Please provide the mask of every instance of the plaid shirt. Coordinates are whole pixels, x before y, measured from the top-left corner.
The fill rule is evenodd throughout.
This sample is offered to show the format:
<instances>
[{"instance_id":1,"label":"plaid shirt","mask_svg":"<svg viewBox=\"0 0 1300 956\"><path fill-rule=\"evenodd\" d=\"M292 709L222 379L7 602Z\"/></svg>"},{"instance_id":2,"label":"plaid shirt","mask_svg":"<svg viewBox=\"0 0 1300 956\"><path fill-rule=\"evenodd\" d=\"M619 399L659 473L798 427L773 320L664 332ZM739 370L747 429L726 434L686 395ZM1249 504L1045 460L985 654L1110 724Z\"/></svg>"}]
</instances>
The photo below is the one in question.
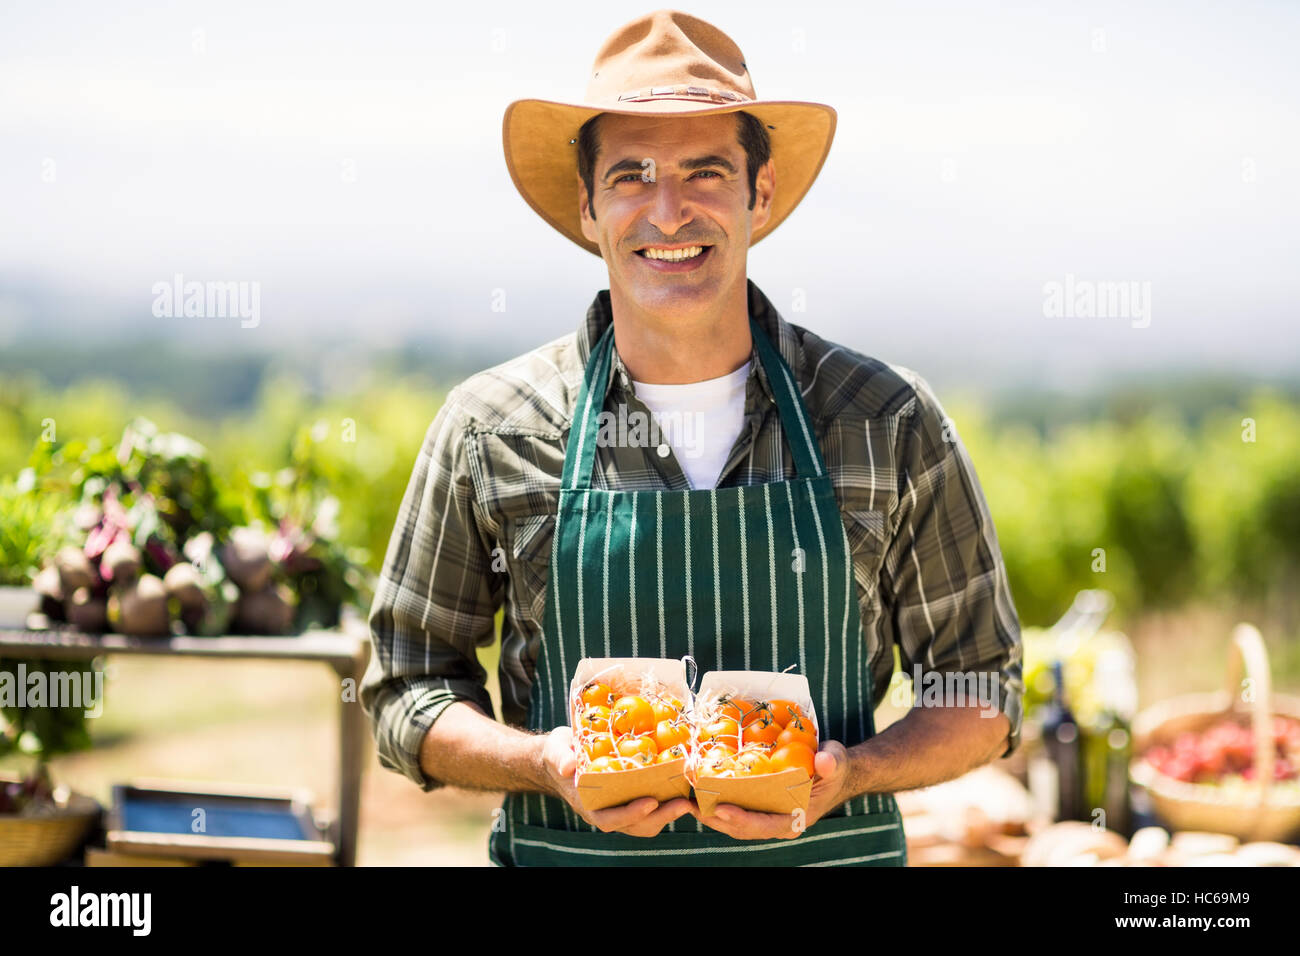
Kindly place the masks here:
<instances>
[{"instance_id":1,"label":"plaid shirt","mask_svg":"<svg viewBox=\"0 0 1300 956\"><path fill-rule=\"evenodd\" d=\"M455 700L472 701L494 714L475 648L494 642L496 610L504 605L499 673L504 721L524 727L542 634L545 590L567 438L590 350L612 321L609 292L600 291L577 331L469 378L451 391L427 432L400 508L369 617L374 653L360 689L360 702L372 720L380 763L429 790L441 785L419 768L420 742L442 711ZM1013 728L1006 754L1019 744L1023 691L1019 624L991 517L968 454L927 383L914 372L854 352L783 320L763 293L749 281L749 308L797 378L833 482L853 556L863 631L870 651L873 702L879 704L889 687L897 646L904 672L980 674ZM718 482L718 488L789 480L796 474L765 373L754 352L747 382L743 424ZM625 490L683 490L691 486L677 459L648 443L611 442L598 447L592 487ZM616 351L604 407L649 415Z\"/></svg>"}]
</instances>

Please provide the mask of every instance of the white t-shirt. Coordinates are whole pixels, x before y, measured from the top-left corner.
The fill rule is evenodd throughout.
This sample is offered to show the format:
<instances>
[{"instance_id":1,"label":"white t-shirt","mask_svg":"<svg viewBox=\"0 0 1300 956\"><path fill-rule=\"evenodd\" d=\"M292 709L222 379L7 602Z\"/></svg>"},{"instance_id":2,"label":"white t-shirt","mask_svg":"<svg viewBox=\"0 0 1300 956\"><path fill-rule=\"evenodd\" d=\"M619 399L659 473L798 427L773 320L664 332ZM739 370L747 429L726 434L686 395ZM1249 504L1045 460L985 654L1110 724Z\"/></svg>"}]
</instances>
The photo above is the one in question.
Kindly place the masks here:
<instances>
[{"instance_id":1,"label":"white t-shirt","mask_svg":"<svg viewBox=\"0 0 1300 956\"><path fill-rule=\"evenodd\" d=\"M715 487L743 425L747 381L752 360L728 375L699 382L684 384L649 384L633 380L635 394L651 411L660 434L651 436L654 443L665 450L670 446L695 490Z\"/></svg>"}]
</instances>

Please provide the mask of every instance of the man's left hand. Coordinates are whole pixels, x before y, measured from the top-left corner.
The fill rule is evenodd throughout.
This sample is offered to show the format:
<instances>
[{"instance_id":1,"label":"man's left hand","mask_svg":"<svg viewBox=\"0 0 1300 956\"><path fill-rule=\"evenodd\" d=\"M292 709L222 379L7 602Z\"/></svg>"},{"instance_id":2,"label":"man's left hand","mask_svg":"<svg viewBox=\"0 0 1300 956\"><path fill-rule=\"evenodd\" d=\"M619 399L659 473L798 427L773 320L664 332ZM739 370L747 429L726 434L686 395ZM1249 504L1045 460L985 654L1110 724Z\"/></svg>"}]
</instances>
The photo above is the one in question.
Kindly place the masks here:
<instances>
[{"instance_id":1,"label":"man's left hand","mask_svg":"<svg viewBox=\"0 0 1300 956\"><path fill-rule=\"evenodd\" d=\"M853 796L847 791L849 755L847 749L837 741L824 741L815 757L816 776L812 787L809 806L801 820L798 814L778 814L750 811L731 804L717 804L712 815L704 815L697 804L692 802L692 814L706 826L738 839L795 839L830 811Z\"/></svg>"}]
</instances>

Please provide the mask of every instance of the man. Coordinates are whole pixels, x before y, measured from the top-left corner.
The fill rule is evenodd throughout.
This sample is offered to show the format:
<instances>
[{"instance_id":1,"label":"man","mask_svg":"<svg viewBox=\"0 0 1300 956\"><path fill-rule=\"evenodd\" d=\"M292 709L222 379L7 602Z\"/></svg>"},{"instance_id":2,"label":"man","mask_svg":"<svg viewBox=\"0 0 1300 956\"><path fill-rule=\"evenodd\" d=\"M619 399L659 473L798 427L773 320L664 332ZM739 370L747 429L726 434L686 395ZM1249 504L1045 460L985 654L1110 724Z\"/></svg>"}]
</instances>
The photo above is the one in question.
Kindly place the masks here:
<instances>
[{"instance_id":1,"label":"man","mask_svg":"<svg viewBox=\"0 0 1300 956\"><path fill-rule=\"evenodd\" d=\"M573 863L906 863L903 832L893 792L947 780L1017 747L1021 713L1020 632L992 522L969 459L925 381L912 373L843 348L785 321L746 275L747 249L788 216L822 168L836 119L827 105L757 100L740 49L717 28L680 12L658 11L618 30L597 54L584 105L518 100L505 113L504 143L510 173L527 202L560 232L606 262L611 287L597 296L577 332L477 375L453 390L430 428L403 502L370 618L376 652L361 690L383 763L428 790L446 784L508 792L501 826L492 828L491 858L503 865ZM679 657L689 652L702 669L783 670L795 663L809 680L822 734L810 807L802 819L723 806L706 816L692 799L641 800L592 813L577 800L565 694L576 662L583 656ZM991 678L994 698L921 707L876 736L872 712L889 682L896 647L904 668ZM494 719L475 649L494 640L494 612L504 604L500 677L504 724ZM661 421L681 412L700 427L648 440L636 429L601 429L619 415Z\"/></svg>"}]
</instances>

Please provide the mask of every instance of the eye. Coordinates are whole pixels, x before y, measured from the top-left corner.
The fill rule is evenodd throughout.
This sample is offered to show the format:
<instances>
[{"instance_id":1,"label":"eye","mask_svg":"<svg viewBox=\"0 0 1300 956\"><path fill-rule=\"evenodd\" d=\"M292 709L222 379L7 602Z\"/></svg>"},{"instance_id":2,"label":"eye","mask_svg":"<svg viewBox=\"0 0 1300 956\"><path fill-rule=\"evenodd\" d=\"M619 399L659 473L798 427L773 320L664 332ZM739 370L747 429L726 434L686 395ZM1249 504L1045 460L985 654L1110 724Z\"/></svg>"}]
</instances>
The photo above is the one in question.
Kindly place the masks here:
<instances>
[{"instance_id":1,"label":"eye","mask_svg":"<svg viewBox=\"0 0 1300 956\"><path fill-rule=\"evenodd\" d=\"M629 173L618 177L614 181L615 185L622 182L636 180L638 181L642 180L643 173Z\"/></svg>"},{"instance_id":2,"label":"eye","mask_svg":"<svg viewBox=\"0 0 1300 956\"><path fill-rule=\"evenodd\" d=\"M721 178L720 174L714 170L702 170L694 174L693 178L706 175L714 178Z\"/></svg>"}]
</instances>

